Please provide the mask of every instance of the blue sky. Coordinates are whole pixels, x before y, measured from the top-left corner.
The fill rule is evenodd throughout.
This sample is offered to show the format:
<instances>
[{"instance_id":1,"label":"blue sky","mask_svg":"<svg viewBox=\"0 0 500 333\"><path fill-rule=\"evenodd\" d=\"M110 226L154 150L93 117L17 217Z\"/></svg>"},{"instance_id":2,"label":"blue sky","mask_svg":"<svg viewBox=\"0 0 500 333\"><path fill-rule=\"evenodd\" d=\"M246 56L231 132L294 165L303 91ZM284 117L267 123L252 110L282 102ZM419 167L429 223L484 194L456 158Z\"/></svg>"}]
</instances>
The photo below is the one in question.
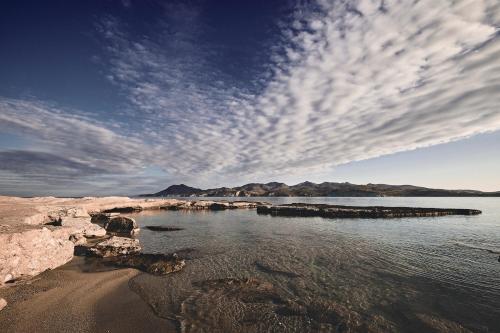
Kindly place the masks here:
<instances>
[{"instance_id":1,"label":"blue sky","mask_svg":"<svg viewBox=\"0 0 500 333\"><path fill-rule=\"evenodd\" d=\"M150 193L180 182L200 187L232 186L250 182L283 181L292 184L306 180L410 184L433 187L500 190L500 4L493 0L429 1L251 1L104 1L17 1L4 5L0 14L0 193L19 195L85 195Z\"/></svg>"}]
</instances>

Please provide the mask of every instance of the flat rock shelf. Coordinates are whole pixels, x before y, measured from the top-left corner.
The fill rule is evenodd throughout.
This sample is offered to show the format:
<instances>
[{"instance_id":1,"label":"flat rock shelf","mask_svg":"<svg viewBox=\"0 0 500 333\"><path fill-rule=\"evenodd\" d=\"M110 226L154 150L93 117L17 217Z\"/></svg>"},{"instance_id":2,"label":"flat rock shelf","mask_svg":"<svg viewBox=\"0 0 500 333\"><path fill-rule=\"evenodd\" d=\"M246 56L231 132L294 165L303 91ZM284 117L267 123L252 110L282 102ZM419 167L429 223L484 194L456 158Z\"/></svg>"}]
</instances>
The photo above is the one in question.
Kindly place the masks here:
<instances>
[{"instance_id":1,"label":"flat rock shelf","mask_svg":"<svg viewBox=\"0 0 500 333\"><path fill-rule=\"evenodd\" d=\"M416 217L432 217L454 215L478 215L482 213L480 210L472 209L438 208L395 207L373 206L349 206L337 205L315 204L308 204L295 203L284 205L262 205L257 207L257 213L276 216L305 217L345 218L393 218Z\"/></svg>"}]
</instances>

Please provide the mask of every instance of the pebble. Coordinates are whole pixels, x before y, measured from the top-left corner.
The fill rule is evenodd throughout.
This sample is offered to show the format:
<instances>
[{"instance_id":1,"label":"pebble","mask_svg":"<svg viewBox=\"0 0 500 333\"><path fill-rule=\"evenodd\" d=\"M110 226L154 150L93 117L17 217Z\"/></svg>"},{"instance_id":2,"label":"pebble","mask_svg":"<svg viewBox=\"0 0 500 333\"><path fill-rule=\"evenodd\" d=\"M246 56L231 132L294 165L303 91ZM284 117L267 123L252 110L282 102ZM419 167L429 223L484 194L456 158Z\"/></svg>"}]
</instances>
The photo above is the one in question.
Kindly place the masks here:
<instances>
[{"instance_id":1,"label":"pebble","mask_svg":"<svg viewBox=\"0 0 500 333\"><path fill-rule=\"evenodd\" d=\"M4 298L0 298L0 311L7 306L7 302Z\"/></svg>"}]
</instances>

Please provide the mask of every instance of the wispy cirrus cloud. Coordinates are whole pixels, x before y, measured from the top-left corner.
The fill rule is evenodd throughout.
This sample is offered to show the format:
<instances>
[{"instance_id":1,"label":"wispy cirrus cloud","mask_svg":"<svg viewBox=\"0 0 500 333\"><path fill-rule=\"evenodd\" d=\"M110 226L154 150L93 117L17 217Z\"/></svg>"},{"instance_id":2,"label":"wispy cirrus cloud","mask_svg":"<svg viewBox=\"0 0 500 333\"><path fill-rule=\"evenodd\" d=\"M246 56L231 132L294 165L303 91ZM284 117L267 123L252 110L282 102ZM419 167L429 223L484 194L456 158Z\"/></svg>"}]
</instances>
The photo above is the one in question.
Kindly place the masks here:
<instances>
[{"instance_id":1,"label":"wispy cirrus cloud","mask_svg":"<svg viewBox=\"0 0 500 333\"><path fill-rule=\"evenodd\" d=\"M112 172L126 172L144 167L147 162L151 160L151 149L137 136L123 128L117 123L104 124L82 113L72 110L65 109L42 101L34 100L0 99L0 127L3 133L19 133L31 139L36 148L52 154L56 154L65 160L72 161L77 165L86 166L87 169L106 173L106 169ZM55 167L53 172L58 173Z\"/></svg>"},{"instance_id":2,"label":"wispy cirrus cloud","mask_svg":"<svg viewBox=\"0 0 500 333\"><path fill-rule=\"evenodd\" d=\"M500 37L500 3L491 0L431 1L319 1L296 7L295 14L281 23L281 33L270 53L263 71L250 82L242 82L213 63L222 51L207 40L202 8L184 5L163 6L164 15L139 34L118 18L106 17L99 20L97 27L104 44L106 78L121 90L126 102L122 111L110 115L106 121L39 101L0 99L0 127L32 136L43 154L23 151L2 152L15 161L32 160L32 168L15 170L14 164L0 164L0 169L21 175L28 174L52 155L61 156L58 167L43 170L48 176L63 173L73 178L73 169L91 181L95 174L108 176L106 192L118 183L133 189L142 181L141 191L150 186L143 175L135 177L144 167L157 166L165 170L164 182L187 181L199 187L287 177L305 178L312 172L330 169L337 165L456 140L481 133L500 129Z\"/></svg>"},{"instance_id":3,"label":"wispy cirrus cloud","mask_svg":"<svg viewBox=\"0 0 500 333\"><path fill-rule=\"evenodd\" d=\"M154 149L118 123L102 123L86 114L73 110L62 108L54 104L33 99L24 100L1 98L0 103L0 131L5 134L9 133L21 135L30 142L30 146L23 149L12 149L0 151L0 180L3 190L9 193L22 194L29 193L33 194L64 193L68 195L76 195L84 193L98 193L101 186L105 188L114 186L113 190L108 189L107 193L123 193L127 191L120 188L121 181L114 177L121 174L122 178L128 175L140 173L145 167L153 163Z\"/></svg>"}]
</instances>

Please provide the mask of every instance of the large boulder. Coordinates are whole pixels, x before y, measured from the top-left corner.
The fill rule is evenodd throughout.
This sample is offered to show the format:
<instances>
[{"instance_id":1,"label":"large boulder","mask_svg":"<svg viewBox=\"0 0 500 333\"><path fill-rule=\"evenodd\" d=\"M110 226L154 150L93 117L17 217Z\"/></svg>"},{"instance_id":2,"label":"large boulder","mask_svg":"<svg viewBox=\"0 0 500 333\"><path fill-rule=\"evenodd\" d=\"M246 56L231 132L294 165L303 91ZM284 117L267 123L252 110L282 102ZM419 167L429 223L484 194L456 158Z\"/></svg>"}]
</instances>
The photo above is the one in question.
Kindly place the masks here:
<instances>
[{"instance_id":1,"label":"large boulder","mask_svg":"<svg viewBox=\"0 0 500 333\"><path fill-rule=\"evenodd\" d=\"M48 269L53 269L66 263L73 258L74 245L65 234L63 238L59 233L55 233L44 227L41 229L35 229L12 233L0 234L0 285L7 282L28 276L34 276Z\"/></svg>"},{"instance_id":2,"label":"large boulder","mask_svg":"<svg viewBox=\"0 0 500 333\"><path fill-rule=\"evenodd\" d=\"M136 254L140 252L141 248L139 240L125 237L120 237L114 236L109 239L101 242L97 244L92 248L88 249L88 253L95 256L102 257L109 257L127 255Z\"/></svg>"},{"instance_id":3,"label":"large boulder","mask_svg":"<svg viewBox=\"0 0 500 333\"><path fill-rule=\"evenodd\" d=\"M92 214L91 221L93 223L98 225L102 227L105 227L106 225L110 220L112 218L120 215L120 213L94 213L96 214Z\"/></svg>"},{"instance_id":4,"label":"large boulder","mask_svg":"<svg viewBox=\"0 0 500 333\"><path fill-rule=\"evenodd\" d=\"M110 234L118 235L131 236L138 232L139 230L138 226L135 220L132 218L121 216L112 217L106 225L105 227L106 231Z\"/></svg>"}]
</instances>

